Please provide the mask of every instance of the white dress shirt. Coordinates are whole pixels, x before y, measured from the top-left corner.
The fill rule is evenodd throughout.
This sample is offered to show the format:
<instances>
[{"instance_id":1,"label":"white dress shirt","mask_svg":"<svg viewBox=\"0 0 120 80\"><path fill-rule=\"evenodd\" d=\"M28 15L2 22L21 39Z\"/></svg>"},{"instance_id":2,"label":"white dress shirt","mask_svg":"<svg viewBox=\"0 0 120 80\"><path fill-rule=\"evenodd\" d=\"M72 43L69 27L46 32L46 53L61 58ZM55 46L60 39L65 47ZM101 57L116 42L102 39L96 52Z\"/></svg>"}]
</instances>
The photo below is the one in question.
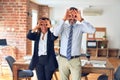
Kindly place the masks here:
<instances>
[{"instance_id":1,"label":"white dress shirt","mask_svg":"<svg viewBox=\"0 0 120 80\"><path fill-rule=\"evenodd\" d=\"M71 56L78 56L82 53L80 53L82 38L82 34L85 33L94 33L95 32L95 28L89 23L84 20L81 22L77 21L73 26L73 32L72 43L72 47ZM54 27L54 35L56 36L60 35L60 41L61 39L60 48L60 54L66 56L67 54L67 46L69 34L70 29L70 25L67 20L65 23L63 20L61 21L59 26Z\"/></svg>"},{"instance_id":2,"label":"white dress shirt","mask_svg":"<svg viewBox=\"0 0 120 80\"><path fill-rule=\"evenodd\" d=\"M48 31L46 34L45 32L44 39L42 39L43 35L43 33L41 33L39 44L39 47L38 56L45 55L47 55L47 37Z\"/></svg>"}]
</instances>

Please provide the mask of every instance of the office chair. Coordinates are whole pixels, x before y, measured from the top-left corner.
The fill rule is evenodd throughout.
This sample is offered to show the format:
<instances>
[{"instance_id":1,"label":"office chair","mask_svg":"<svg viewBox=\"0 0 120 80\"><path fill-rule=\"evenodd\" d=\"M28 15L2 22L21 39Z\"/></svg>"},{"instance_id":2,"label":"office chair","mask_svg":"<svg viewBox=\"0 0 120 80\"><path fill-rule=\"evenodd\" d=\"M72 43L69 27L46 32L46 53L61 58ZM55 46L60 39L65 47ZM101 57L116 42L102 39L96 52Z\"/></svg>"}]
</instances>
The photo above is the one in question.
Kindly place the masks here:
<instances>
[{"instance_id":1,"label":"office chair","mask_svg":"<svg viewBox=\"0 0 120 80\"><path fill-rule=\"evenodd\" d=\"M120 80L120 67L119 65L115 73L114 74L114 80Z\"/></svg>"},{"instance_id":2,"label":"office chair","mask_svg":"<svg viewBox=\"0 0 120 80\"><path fill-rule=\"evenodd\" d=\"M19 78L26 78L26 80L31 80L29 79L33 76L33 72L30 70L18 70L18 75L16 74L18 77ZM12 66L13 68L13 62L14 64L15 60L12 56L8 56L5 58L10 67L11 71L13 72Z\"/></svg>"},{"instance_id":3,"label":"office chair","mask_svg":"<svg viewBox=\"0 0 120 80\"><path fill-rule=\"evenodd\" d=\"M82 77L86 78L85 79L85 80L89 80L88 79L87 75L90 73L82 73L81 76Z\"/></svg>"},{"instance_id":4,"label":"office chair","mask_svg":"<svg viewBox=\"0 0 120 80\"><path fill-rule=\"evenodd\" d=\"M105 74L103 74L99 76L97 80L108 80L108 76Z\"/></svg>"},{"instance_id":5,"label":"office chair","mask_svg":"<svg viewBox=\"0 0 120 80\"><path fill-rule=\"evenodd\" d=\"M112 80L120 80L120 65L115 72L114 75L114 79ZM99 76L98 79L99 80L108 80L108 76L104 74L103 74Z\"/></svg>"}]
</instances>

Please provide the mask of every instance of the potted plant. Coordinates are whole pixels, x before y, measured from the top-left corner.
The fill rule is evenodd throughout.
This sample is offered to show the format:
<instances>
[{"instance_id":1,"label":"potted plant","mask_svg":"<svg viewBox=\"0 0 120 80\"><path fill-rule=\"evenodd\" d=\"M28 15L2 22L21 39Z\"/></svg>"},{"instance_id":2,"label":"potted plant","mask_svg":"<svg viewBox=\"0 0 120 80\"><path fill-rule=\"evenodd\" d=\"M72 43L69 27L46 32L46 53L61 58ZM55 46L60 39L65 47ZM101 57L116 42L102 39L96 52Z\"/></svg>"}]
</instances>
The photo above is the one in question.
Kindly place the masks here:
<instances>
[{"instance_id":1,"label":"potted plant","mask_svg":"<svg viewBox=\"0 0 120 80\"><path fill-rule=\"evenodd\" d=\"M103 37L103 40L106 40L107 36L105 34Z\"/></svg>"},{"instance_id":2,"label":"potted plant","mask_svg":"<svg viewBox=\"0 0 120 80\"><path fill-rule=\"evenodd\" d=\"M105 48L105 44L103 43L99 44L101 45L101 49Z\"/></svg>"}]
</instances>

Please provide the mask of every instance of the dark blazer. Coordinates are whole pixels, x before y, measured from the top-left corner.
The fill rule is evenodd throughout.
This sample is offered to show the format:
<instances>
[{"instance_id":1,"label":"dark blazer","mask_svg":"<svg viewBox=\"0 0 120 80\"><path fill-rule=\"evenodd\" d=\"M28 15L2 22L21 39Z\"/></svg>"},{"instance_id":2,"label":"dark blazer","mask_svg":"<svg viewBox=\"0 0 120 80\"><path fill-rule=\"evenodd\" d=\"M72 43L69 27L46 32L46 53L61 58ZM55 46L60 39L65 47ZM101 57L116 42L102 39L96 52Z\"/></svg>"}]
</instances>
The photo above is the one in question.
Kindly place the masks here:
<instances>
[{"instance_id":1,"label":"dark blazer","mask_svg":"<svg viewBox=\"0 0 120 80\"><path fill-rule=\"evenodd\" d=\"M55 40L59 37L54 36L53 33L52 34L48 28L47 42L47 61L46 65L48 68L48 69L53 71L58 68L58 63L57 62L55 53L54 48L54 40ZM40 33L34 32L35 33L31 33L31 30L30 30L27 35L27 38L31 40L35 41L34 44L34 53L32 57L32 59L29 66L29 69L33 70L36 66L38 63L39 62L44 63L44 62L42 59L40 62L38 54L39 45L40 37Z\"/></svg>"}]
</instances>

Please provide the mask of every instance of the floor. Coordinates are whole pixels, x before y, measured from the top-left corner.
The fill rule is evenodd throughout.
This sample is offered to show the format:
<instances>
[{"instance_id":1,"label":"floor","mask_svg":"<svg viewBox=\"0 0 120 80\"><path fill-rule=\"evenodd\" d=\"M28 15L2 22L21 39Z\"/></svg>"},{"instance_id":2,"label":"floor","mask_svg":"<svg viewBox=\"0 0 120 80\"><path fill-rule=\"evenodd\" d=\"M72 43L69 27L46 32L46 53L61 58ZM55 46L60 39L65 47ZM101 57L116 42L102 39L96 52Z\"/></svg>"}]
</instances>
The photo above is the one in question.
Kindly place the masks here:
<instances>
[{"instance_id":1,"label":"floor","mask_svg":"<svg viewBox=\"0 0 120 80\"><path fill-rule=\"evenodd\" d=\"M6 67L2 67L2 70L0 66L0 80L12 80L12 74L8 66L4 66ZM120 59L116 58L108 58L109 60L113 65L115 69L119 66L117 65L120 65ZM94 74L92 73L88 75L88 80L97 80L97 79L100 74ZM35 75L32 79L33 80L37 80ZM59 79L59 73L57 73L58 77ZM84 80L84 78L81 79ZM54 75L53 78L54 80Z\"/></svg>"}]
</instances>

